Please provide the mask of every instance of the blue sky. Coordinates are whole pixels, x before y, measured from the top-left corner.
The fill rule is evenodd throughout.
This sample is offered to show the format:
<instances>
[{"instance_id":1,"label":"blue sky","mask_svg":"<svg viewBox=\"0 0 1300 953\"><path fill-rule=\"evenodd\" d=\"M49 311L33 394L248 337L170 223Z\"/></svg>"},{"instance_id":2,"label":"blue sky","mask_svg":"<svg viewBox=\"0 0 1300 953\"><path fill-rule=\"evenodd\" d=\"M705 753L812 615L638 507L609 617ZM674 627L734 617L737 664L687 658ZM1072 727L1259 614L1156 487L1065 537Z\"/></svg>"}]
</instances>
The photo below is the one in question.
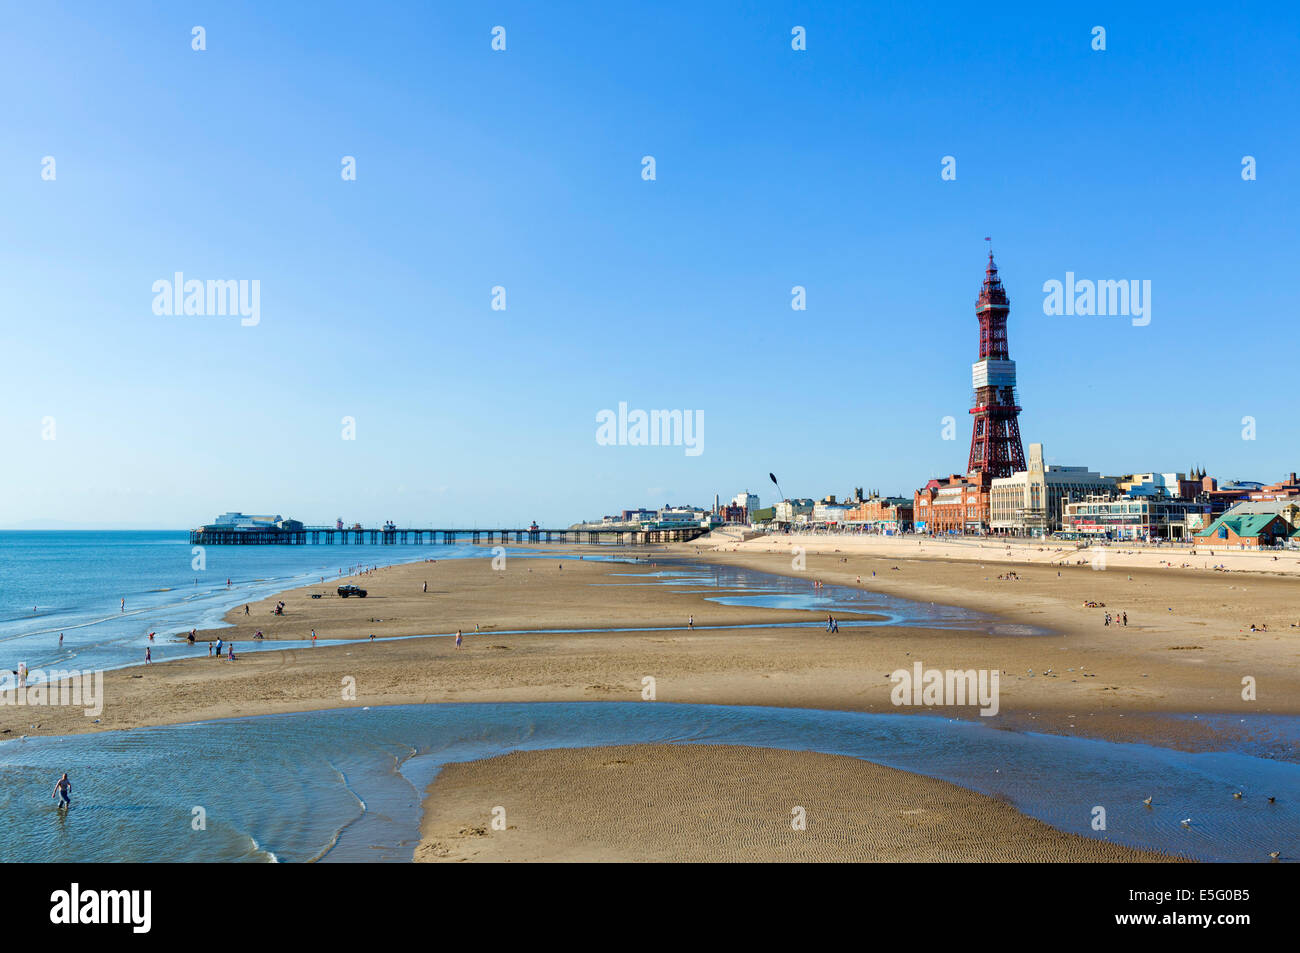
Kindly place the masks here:
<instances>
[{"instance_id":1,"label":"blue sky","mask_svg":"<svg viewBox=\"0 0 1300 953\"><path fill-rule=\"evenodd\" d=\"M1300 16L1291 4L1187 4L1168 14L1124 4L900 4L846 9L842 4L79 4L7 5L0 41L1 374L0 435L11 452L0 478L0 527L50 520L78 526L189 527L225 510L438 525L562 524L629 506L708 501L749 488L771 500L770 469L791 496L841 495L855 486L908 492L932 475L964 470L969 447L970 363L978 356L975 308L989 235L1009 294L1025 442L1043 441L1049 460L1115 473L1205 466L1219 477L1273 480L1300 466L1295 340ZM179 271L191 278L260 280L261 323L243 328L237 318L154 315L152 284ZM1070 271L1082 278L1151 280L1153 319L1043 315L1043 282ZM596 413L619 405L704 411L704 450L597 445ZM807 287L807 311L790 309L792 286ZM342 156L356 156L357 181L341 180ZM793 26L807 28L807 51L791 50ZM1242 181L1244 155L1257 158L1258 180ZM507 50L490 49L493 26L506 27ZM956 157L957 179L941 180L942 156ZM641 156L655 156L657 180L643 181ZM940 439L945 415L958 419L956 441ZM495 285L506 287L507 310L490 309ZM1106 27L1106 51L1091 49L1093 26ZM206 28L206 50L191 49L192 26ZM356 419L356 440L341 440L343 416ZM56 180L41 179L42 157L55 157ZM1242 417L1256 419L1256 440L1242 440Z\"/></svg>"}]
</instances>

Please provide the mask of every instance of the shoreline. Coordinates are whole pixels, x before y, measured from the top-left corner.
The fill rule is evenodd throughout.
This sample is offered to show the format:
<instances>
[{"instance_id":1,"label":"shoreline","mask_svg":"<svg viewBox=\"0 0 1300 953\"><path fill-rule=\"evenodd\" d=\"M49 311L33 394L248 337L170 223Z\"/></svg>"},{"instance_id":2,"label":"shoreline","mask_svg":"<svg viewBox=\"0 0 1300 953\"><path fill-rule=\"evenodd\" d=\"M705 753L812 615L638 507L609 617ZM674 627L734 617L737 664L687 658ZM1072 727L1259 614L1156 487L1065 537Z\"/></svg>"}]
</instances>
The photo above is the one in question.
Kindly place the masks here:
<instances>
[{"instance_id":1,"label":"shoreline","mask_svg":"<svg viewBox=\"0 0 1300 953\"><path fill-rule=\"evenodd\" d=\"M809 555L806 576L924 602L963 606L990 616L1051 630L1047 636L993 636L968 630L899 626L847 629L836 635L787 624L825 619L816 612L716 605L689 586L644 585L659 560L741 565L776 575L795 576L784 554L698 552L686 547L652 554L610 550L613 557L650 556L651 562L627 563L570 558L570 550L510 562L506 571L492 571L488 557L398 564L359 579L376 590L369 599L309 599L313 585L270 596L257 604L257 614L227 613L235 629L205 630L205 636L245 641L279 598L290 606L278 624L307 630L315 610L332 619L322 636L345 638L344 644L250 653L214 665L203 646L172 642L197 657L113 670L105 675L106 708L99 724L66 710L0 708L0 738L31 734L68 734L255 714L355 706L457 701L561 701L637 699L645 674L656 674L660 699L709 704L904 712L890 704L888 672L914 664L956 668L995 666L1002 672L1000 726L1203 749L1223 744L1221 733L1177 722L1170 715L1300 714L1300 655L1295 634L1216 630L1212 636L1182 617L1152 618L1142 604L1167 599L1170 584L1200 588L1190 577L1134 572L1130 627L1101 627L1100 611L1067 604L1069 590L1127 587L1128 574L1064 568L1061 579L1025 568L1019 582L999 582L971 563L890 560L870 578L871 558ZM1242 670L1257 672L1262 683L1258 703L1238 698ZM466 649L457 652L445 635L460 627L466 632ZM590 628L583 634L529 635L540 628ZM342 698L339 681L346 675L356 679L356 699ZM968 709L928 709L953 717L980 717ZM1295 584L1269 581L1290 604ZM660 631L612 633L639 621ZM688 632L682 622L693 613L701 627Z\"/></svg>"}]
</instances>

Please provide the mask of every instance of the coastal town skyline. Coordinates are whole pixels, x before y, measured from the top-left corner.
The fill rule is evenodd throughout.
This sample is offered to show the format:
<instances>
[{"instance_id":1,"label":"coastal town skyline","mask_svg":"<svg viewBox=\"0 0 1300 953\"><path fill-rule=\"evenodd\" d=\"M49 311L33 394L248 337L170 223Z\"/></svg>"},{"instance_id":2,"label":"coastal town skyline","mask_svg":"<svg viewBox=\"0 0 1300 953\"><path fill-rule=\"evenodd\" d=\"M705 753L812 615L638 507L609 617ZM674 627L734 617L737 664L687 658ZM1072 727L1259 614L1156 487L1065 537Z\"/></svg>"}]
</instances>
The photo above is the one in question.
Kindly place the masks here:
<instances>
[{"instance_id":1,"label":"coastal town skyline","mask_svg":"<svg viewBox=\"0 0 1300 953\"><path fill-rule=\"evenodd\" d=\"M1293 469L1300 432L1288 375L1250 357L1252 343L1282 332L1288 310L1295 132L1274 120L1290 106L1276 77L1296 69L1270 41L1269 15L1191 6L1176 25L1143 10L1108 13L1104 50L1079 16L1038 10L955 11L920 25L901 11L691 12L685 22L621 11L593 24L579 13L510 7L505 49L475 13L398 6L374 13L360 32L329 16L276 17L239 5L208 17L203 50L192 48L191 26L157 13L19 12L0 74L19 88L50 44L67 53L68 66L43 80L41 107L11 127L1 194L27 239L0 262L11 322L1 434L25 464L3 478L0 527L187 528L221 510L292 512L312 521L565 524L627 507L728 497L778 469L791 495L814 497L865 484L910 494L921 476L962 471L970 435L970 364L979 353L974 305L989 235L1008 291L1023 441L1045 444L1049 461L1116 473L1204 468L1221 478L1274 482ZM699 414L705 426L701 450L601 443L598 415L622 406ZM185 314L186 282L235 282L228 315ZM1120 281L1132 314L1099 314ZM166 161L155 150L159 115L170 116ZM1224 54L1185 66L1204 41ZM151 58L148 75L129 67L133 53ZM804 48L792 48L792 22L804 29ZM1093 314L1075 306L1088 282ZM438 36L438 56L416 54Z\"/></svg>"}]
</instances>

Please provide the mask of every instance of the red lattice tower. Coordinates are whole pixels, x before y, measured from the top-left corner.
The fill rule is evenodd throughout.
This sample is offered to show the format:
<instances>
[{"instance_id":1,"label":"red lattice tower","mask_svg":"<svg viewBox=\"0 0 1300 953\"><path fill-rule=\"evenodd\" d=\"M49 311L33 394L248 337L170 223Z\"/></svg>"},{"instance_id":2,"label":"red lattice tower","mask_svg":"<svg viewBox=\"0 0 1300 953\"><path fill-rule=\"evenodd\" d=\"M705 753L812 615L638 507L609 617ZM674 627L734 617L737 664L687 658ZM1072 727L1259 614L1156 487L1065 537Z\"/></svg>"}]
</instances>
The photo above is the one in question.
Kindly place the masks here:
<instances>
[{"instance_id":1,"label":"red lattice tower","mask_svg":"<svg viewBox=\"0 0 1300 953\"><path fill-rule=\"evenodd\" d=\"M1010 360L1007 339L1007 322L1010 306L990 250L988 264L976 311L980 325L980 359L972 365L974 400L970 413L974 418L968 472L982 471L993 477L1004 477L1025 469L1025 459L1018 423L1019 406L1016 391L1015 361Z\"/></svg>"}]
</instances>

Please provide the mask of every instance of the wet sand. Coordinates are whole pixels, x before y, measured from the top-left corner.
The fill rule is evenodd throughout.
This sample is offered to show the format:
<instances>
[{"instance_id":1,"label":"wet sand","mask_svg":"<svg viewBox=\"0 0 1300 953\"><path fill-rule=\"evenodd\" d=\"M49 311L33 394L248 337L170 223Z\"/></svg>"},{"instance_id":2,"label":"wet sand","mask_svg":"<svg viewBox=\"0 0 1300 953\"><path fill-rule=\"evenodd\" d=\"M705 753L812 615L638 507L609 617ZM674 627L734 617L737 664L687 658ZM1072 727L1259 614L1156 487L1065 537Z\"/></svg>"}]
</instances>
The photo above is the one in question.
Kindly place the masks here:
<instances>
[{"instance_id":1,"label":"wet sand","mask_svg":"<svg viewBox=\"0 0 1300 953\"><path fill-rule=\"evenodd\" d=\"M640 700L644 676L655 677L657 701L911 713L890 703L890 673L920 660L927 668L995 668L1001 672L999 727L1030 728L1188 748L1215 747L1233 741L1192 722L1164 717L1181 713L1300 714L1300 630L1286 627L1287 614L1299 611L1300 581L1262 576L1021 566L1017 583L996 578L1005 565L809 554L805 571L795 574L786 554L685 552L681 555L853 585L909 596L996 612L1003 622L1048 627L1050 636L994 636L980 632L904 627L861 629L781 628L781 621L822 619L821 614L718 606L700 592L636 583L635 577L657 567L580 561L575 558L509 559L506 570L493 570L489 558L393 566L353 580L369 589L369 598L342 600L332 593L338 582L285 592L286 616L270 616L276 596L229 614L234 627L203 633L247 644L257 627L272 637L351 638L354 644L239 656L234 663L206 658L206 644L193 647L159 638L154 658L193 658L105 673L105 707L97 725L79 709L0 707L0 736L84 732L246 715L363 705L484 701ZM1129 613L1129 627L1103 625L1104 609L1082 607L1086 598ZM390 640L393 635L454 632L464 630L465 646L457 651L449 637ZM594 628L581 634L501 634L499 629ZM1258 701L1242 700L1242 677L1257 679ZM973 708L923 709L959 717L980 717ZM662 626L658 631L612 632L611 627ZM1249 633L1247 622L1268 622L1269 633Z\"/></svg>"},{"instance_id":2,"label":"wet sand","mask_svg":"<svg viewBox=\"0 0 1300 953\"><path fill-rule=\"evenodd\" d=\"M739 746L638 745L520 752L476 762L447 765L428 790L416 862L634 861L645 862L1146 862L1172 859L1164 855L1057 831L995 799L937 780L843 756Z\"/></svg>"}]
</instances>

